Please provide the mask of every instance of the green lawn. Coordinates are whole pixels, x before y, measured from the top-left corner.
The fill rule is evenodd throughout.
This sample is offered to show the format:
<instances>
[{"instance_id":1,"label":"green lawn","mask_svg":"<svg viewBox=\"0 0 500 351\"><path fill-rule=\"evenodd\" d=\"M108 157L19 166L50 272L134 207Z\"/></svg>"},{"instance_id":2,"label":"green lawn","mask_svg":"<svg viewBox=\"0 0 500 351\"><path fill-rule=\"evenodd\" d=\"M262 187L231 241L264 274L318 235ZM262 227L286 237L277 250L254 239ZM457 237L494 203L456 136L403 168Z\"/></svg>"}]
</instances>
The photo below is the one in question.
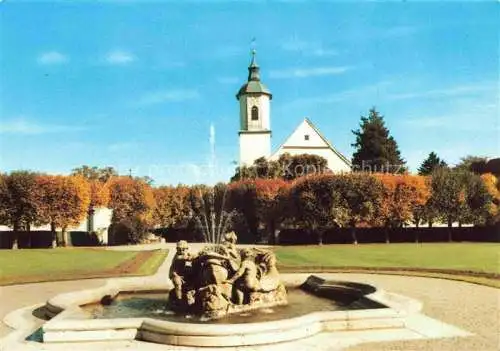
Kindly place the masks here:
<instances>
[{"instance_id":1,"label":"green lawn","mask_svg":"<svg viewBox=\"0 0 500 351\"><path fill-rule=\"evenodd\" d=\"M33 249L11 250L0 250L0 285L19 283L43 281L77 279L129 275L148 275L154 273L167 255L167 250L155 251L150 257L136 256L141 252L133 251L116 251L100 249L78 248L59 248L55 249ZM129 262L133 262L135 257L135 264L126 265Z\"/></svg>"},{"instance_id":2,"label":"green lawn","mask_svg":"<svg viewBox=\"0 0 500 351\"><path fill-rule=\"evenodd\" d=\"M500 244L494 243L428 243L420 244L406 243L404 244L375 244L347 245L299 246L283 246L275 249L280 266L289 267L374 267L378 268L382 267L451 269L456 270L495 273L500 273Z\"/></svg>"}]
</instances>

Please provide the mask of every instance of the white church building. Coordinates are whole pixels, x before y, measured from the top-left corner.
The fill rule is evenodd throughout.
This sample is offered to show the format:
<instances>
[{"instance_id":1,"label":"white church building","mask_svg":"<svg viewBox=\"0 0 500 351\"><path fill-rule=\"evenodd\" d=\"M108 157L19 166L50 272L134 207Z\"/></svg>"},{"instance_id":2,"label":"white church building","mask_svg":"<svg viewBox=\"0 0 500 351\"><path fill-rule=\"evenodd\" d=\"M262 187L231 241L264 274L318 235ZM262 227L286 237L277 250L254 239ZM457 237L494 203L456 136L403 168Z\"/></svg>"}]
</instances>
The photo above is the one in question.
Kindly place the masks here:
<instances>
[{"instance_id":1,"label":"white church building","mask_svg":"<svg viewBox=\"0 0 500 351\"><path fill-rule=\"evenodd\" d=\"M236 97L240 105L239 155L240 166L253 164L254 160L263 157L272 160L277 160L281 154L288 153L292 155L305 154L312 154L320 156L326 159L328 168L334 172L349 172L351 168L351 162L337 150L331 144L314 125L309 119L305 118L282 144L272 153L271 148L271 111L270 104L272 97L271 91L260 81L260 69L256 61L255 52L253 50L247 81L239 90Z\"/></svg>"}]
</instances>

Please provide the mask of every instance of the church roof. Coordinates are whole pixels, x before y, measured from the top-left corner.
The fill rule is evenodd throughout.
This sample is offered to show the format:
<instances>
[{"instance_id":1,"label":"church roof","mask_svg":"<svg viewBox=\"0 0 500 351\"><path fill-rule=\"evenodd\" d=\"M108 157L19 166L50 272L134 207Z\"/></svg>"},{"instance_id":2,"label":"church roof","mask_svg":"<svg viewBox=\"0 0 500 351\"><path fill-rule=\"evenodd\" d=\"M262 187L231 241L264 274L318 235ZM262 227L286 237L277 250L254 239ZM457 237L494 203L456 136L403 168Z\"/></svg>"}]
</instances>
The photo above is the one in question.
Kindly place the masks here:
<instances>
[{"instance_id":1,"label":"church roof","mask_svg":"<svg viewBox=\"0 0 500 351\"><path fill-rule=\"evenodd\" d=\"M247 82L240 88L236 96L237 100L242 94L265 94L272 98L272 95L270 91L260 80L260 68L256 61L256 53L254 49L252 52L252 59L250 64L248 68L249 73Z\"/></svg>"},{"instance_id":2,"label":"church roof","mask_svg":"<svg viewBox=\"0 0 500 351\"><path fill-rule=\"evenodd\" d=\"M287 143L291 137L295 134L302 124L305 123L314 131L325 144L328 149L329 149L344 162L350 167L351 163L349 159L336 149L333 146L323 135L319 130L312 122L309 118L305 118L301 124L288 136L282 144L278 147L273 155L274 157L282 148L291 147ZM299 145L295 145L296 148L303 148ZM308 152L303 152L306 153Z\"/></svg>"}]
</instances>

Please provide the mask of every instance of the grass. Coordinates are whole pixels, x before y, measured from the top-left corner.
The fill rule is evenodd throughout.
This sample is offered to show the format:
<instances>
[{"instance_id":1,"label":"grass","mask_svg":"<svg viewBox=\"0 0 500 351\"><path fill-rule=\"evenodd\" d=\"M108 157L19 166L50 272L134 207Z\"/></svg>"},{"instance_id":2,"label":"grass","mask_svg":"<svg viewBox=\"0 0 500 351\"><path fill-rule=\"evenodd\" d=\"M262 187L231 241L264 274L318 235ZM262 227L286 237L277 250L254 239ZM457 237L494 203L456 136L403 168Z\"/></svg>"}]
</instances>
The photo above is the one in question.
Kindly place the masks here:
<instances>
[{"instance_id":1,"label":"grass","mask_svg":"<svg viewBox=\"0 0 500 351\"><path fill-rule=\"evenodd\" d=\"M422 275L461 280L492 286L500 287L500 244L494 243L435 243L413 244L407 243L403 244L377 244L349 245L297 246L282 246L275 249L281 271L292 272L306 271L313 272L343 271L358 272L374 272L395 274ZM425 270L437 270L431 272Z\"/></svg>"},{"instance_id":2,"label":"grass","mask_svg":"<svg viewBox=\"0 0 500 351\"><path fill-rule=\"evenodd\" d=\"M160 251L155 251L155 254L148 259L143 261L139 268L138 269L135 273L135 275L150 275L155 273L159 267L164 261L168 254L168 250L158 250Z\"/></svg>"},{"instance_id":3,"label":"grass","mask_svg":"<svg viewBox=\"0 0 500 351\"><path fill-rule=\"evenodd\" d=\"M34 282L94 278L101 278L114 276L149 275L154 273L167 255L167 250L155 251L148 255L137 251L117 251L89 248L57 248L52 249L6 250L0 250L0 285L4 285Z\"/></svg>"}]
</instances>

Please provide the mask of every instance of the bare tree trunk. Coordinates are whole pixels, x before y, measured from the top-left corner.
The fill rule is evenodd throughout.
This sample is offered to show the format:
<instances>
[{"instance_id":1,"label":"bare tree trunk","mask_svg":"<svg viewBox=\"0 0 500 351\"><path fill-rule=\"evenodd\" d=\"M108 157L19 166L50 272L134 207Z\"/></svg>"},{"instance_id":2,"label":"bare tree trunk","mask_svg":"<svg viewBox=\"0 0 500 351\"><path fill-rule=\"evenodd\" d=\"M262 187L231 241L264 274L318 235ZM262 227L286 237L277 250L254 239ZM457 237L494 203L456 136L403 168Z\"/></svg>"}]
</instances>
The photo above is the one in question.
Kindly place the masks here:
<instances>
[{"instance_id":1,"label":"bare tree trunk","mask_svg":"<svg viewBox=\"0 0 500 351\"><path fill-rule=\"evenodd\" d=\"M318 245L323 245L323 235L324 231L323 229L319 229L317 230L318 234Z\"/></svg>"},{"instance_id":2,"label":"bare tree trunk","mask_svg":"<svg viewBox=\"0 0 500 351\"><path fill-rule=\"evenodd\" d=\"M452 221L451 217L448 217L448 241L450 242L454 241L452 239Z\"/></svg>"},{"instance_id":3,"label":"bare tree trunk","mask_svg":"<svg viewBox=\"0 0 500 351\"><path fill-rule=\"evenodd\" d=\"M18 241L19 229L19 224L17 223L15 223L13 227L13 236L12 249L15 250L19 249Z\"/></svg>"},{"instance_id":4,"label":"bare tree trunk","mask_svg":"<svg viewBox=\"0 0 500 351\"><path fill-rule=\"evenodd\" d=\"M357 227L353 226L351 228L351 234L354 246L355 245L359 244L358 243L356 232L356 228Z\"/></svg>"},{"instance_id":5,"label":"bare tree trunk","mask_svg":"<svg viewBox=\"0 0 500 351\"><path fill-rule=\"evenodd\" d=\"M276 226L274 221L270 221L268 224L269 232L271 237L270 240L270 244L272 245L276 245Z\"/></svg>"},{"instance_id":6,"label":"bare tree trunk","mask_svg":"<svg viewBox=\"0 0 500 351\"><path fill-rule=\"evenodd\" d=\"M389 233L389 229L386 225L384 228L385 240L386 244L389 244L390 242Z\"/></svg>"},{"instance_id":7,"label":"bare tree trunk","mask_svg":"<svg viewBox=\"0 0 500 351\"><path fill-rule=\"evenodd\" d=\"M57 246L57 236L56 227L54 223L52 222L50 225L52 236L52 248L56 248Z\"/></svg>"},{"instance_id":8,"label":"bare tree trunk","mask_svg":"<svg viewBox=\"0 0 500 351\"><path fill-rule=\"evenodd\" d=\"M31 227L30 223L27 223L26 228L28 238L27 238L28 243L27 243L29 248L33 247L32 246L31 228Z\"/></svg>"},{"instance_id":9,"label":"bare tree trunk","mask_svg":"<svg viewBox=\"0 0 500 351\"><path fill-rule=\"evenodd\" d=\"M92 233L94 230L94 215L95 211L94 208L90 207L87 213L87 229L88 233Z\"/></svg>"},{"instance_id":10,"label":"bare tree trunk","mask_svg":"<svg viewBox=\"0 0 500 351\"><path fill-rule=\"evenodd\" d=\"M66 227L62 227L61 229L62 235L62 246L65 247L67 246L68 239L67 236L67 232Z\"/></svg>"}]
</instances>

